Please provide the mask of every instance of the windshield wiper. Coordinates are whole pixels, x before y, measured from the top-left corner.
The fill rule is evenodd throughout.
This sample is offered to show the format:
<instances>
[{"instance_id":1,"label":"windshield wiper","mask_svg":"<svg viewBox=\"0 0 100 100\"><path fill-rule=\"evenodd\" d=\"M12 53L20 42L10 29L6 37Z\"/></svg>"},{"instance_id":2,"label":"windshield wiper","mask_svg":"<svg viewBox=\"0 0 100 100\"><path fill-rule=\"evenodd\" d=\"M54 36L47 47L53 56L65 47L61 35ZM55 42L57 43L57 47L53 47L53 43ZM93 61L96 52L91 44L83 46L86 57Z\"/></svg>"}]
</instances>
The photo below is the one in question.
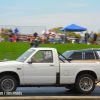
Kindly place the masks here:
<instances>
[{"instance_id":1,"label":"windshield wiper","mask_svg":"<svg viewBox=\"0 0 100 100\"><path fill-rule=\"evenodd\" d=\"M58 51L58 55L59 54L63 57L70 63L70 60L68 59L60 53ZM61 59L60 56L59 58Z\"/></svg>"},{"instance_id":2,"label":"windshield wiper","mask_svg":"<svg viewBox=\"0 0 100 100\"><path fill-rule=\"evenodd\" d=\"M59 58L60 60L65 63L60 57Z\"/></svg>"}]
</instances>

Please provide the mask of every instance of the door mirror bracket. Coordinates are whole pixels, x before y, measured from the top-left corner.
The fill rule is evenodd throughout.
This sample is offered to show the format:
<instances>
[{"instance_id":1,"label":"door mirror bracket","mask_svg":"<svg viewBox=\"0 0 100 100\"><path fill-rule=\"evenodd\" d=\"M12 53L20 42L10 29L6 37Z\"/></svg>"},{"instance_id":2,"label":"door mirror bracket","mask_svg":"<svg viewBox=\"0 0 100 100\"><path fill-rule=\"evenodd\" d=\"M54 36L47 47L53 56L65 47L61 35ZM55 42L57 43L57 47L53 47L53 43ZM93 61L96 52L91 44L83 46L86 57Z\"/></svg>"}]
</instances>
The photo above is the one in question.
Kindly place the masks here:
<instances>
[{"instance_id":1,"label":"door mirror bracket","mask_svg":"<svg viewBox=\"0 0 100 100\"><path fill-rule=\"evenodd\" d=\"M32 61L28 61L27 63L32 64Z\"/></svg>"}]
</instances>

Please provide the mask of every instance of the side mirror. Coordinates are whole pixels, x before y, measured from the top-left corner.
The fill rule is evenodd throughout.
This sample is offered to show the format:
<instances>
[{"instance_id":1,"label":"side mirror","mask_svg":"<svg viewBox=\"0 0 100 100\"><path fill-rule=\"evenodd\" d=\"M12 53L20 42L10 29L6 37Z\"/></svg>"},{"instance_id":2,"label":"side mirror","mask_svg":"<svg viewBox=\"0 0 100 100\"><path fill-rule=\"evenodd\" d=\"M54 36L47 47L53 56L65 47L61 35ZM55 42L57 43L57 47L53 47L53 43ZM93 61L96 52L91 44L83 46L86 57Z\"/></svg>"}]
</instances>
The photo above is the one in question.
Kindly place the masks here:
<instances>
[{"instance_id":1,"label":"side mirror","mask_svg":"<svg viewBox=\"0 0 100 100\"><path fill-rule=\"evenodd\" d=\"M28 61L27 63L32 64L32 61Z\"/></svg>"}]
</instances>

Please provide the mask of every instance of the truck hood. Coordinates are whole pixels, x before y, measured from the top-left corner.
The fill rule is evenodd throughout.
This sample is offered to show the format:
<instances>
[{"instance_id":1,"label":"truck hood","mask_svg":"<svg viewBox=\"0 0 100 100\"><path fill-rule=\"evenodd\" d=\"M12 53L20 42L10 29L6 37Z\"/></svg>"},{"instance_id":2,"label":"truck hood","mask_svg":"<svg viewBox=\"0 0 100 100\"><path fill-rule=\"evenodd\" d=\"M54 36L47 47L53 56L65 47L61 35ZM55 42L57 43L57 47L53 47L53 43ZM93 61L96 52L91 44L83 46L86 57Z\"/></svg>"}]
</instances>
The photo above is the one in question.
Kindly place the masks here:
<instances>
[{"instance_id":1,"label":"truck hood","mask_svg":"<svg viewBox=\"0 0 100 100\"><path fill-rule=\"evenodd\" d=\"M0 66L7 65L7 66L10 65L22 64L22 62L14 61L3 61L5 62L0 62Z\"/></svg>"}]
</instances>

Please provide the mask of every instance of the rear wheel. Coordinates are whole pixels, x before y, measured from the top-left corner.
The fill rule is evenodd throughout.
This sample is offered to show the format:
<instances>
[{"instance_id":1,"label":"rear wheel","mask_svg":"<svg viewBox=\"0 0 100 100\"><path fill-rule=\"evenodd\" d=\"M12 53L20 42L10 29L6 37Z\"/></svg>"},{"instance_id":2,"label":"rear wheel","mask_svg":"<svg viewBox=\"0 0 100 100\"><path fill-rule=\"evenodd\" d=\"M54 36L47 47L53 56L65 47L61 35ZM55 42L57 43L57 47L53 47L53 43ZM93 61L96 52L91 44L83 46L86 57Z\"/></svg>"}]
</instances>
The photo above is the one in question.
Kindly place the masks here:
<instances>
[{"instance_id":1,"label":"rear wheel","mask_svg":"<svg viewBox=\"0 0 100 100\"><path fill-rule=\"evenodd\" d=\"M76 81L75 86L77 90L81 93L91 93L95 88L95 80L91 75L87 74L82 74L84 75L79 76Z\"/></svg>"},{"instance_id":2,"label":"rear wheel","mask_svg":"<svg viewBox=\"0 0 100 100\"><path fill-rule=\"evenodd\" d=\"M17 82L15 78L9 75L7 75L2 77L1 76L0 83L0 91L3 92L11 92L16 90L17 86Z\"/></svg>"}]
</instances>

